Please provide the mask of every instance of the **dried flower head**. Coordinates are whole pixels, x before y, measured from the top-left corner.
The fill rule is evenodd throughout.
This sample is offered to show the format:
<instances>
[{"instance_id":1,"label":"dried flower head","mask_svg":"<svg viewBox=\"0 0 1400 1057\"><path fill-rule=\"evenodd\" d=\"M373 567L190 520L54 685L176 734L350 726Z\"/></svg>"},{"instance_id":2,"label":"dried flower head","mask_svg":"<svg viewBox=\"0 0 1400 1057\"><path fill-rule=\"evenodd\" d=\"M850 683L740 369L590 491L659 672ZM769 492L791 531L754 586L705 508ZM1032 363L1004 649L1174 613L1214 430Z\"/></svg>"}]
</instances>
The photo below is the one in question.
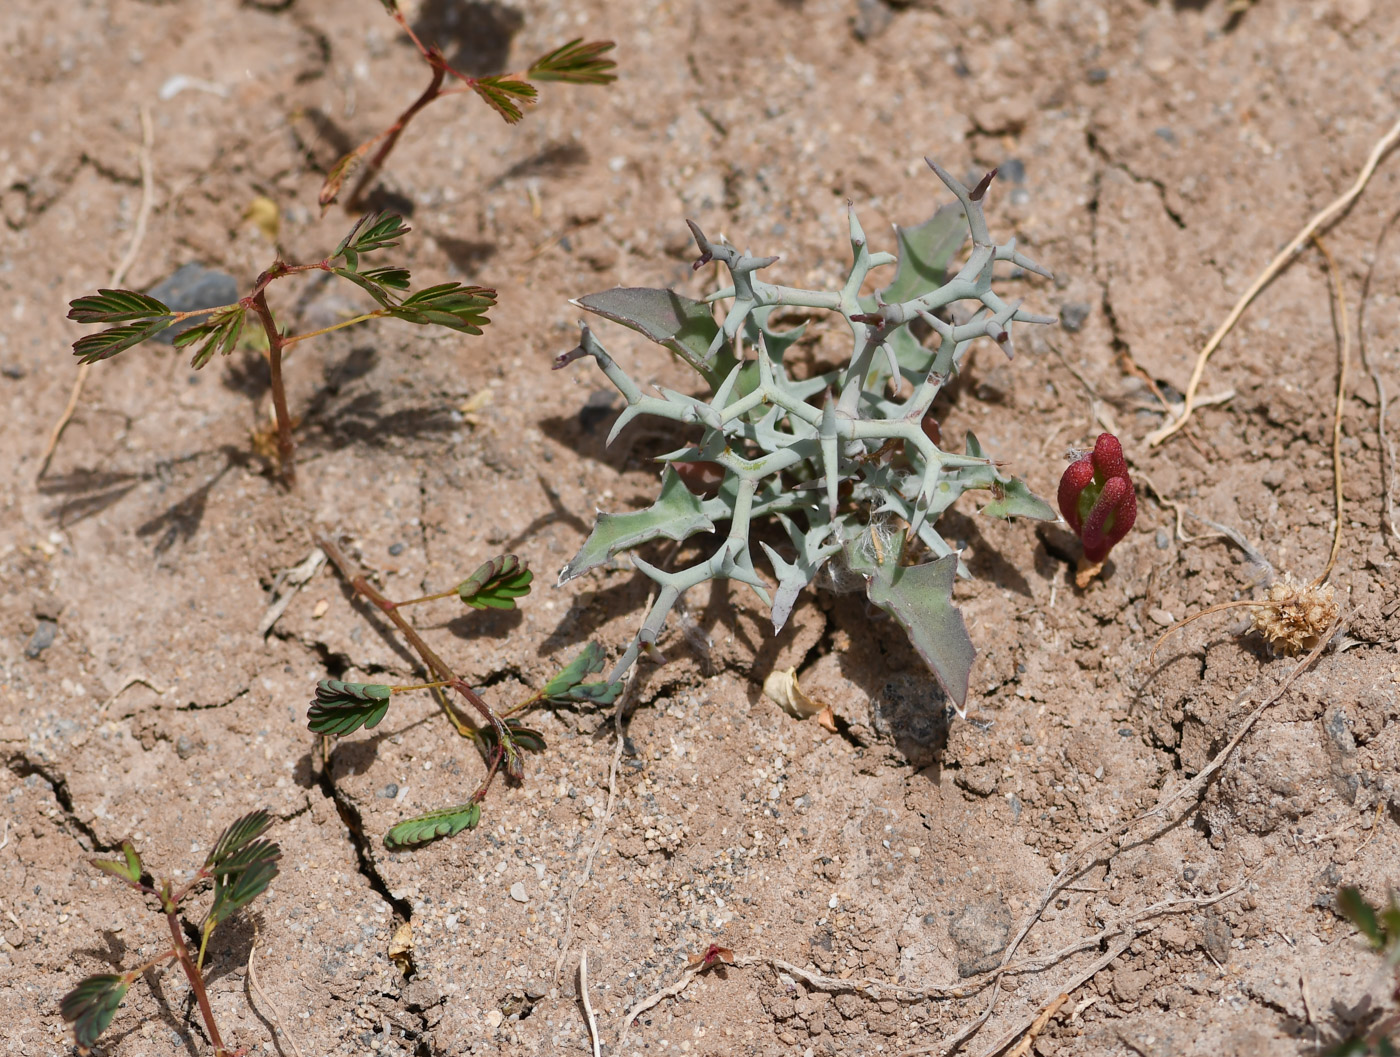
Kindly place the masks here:
<instances>
[{"instance_id":1,"label":"dried flower head","mask_svg":"<svg viewBox=\"0 0 1400 1057\"><path fill-rule=\"evenodd\" d=\"M1315 648L1337 618L1340 609L1332 584L1297 583L1289 572L1269 586L1266 596L1267 602L1253 611L1251 629L1258 632L1272 645L1288 655Z\"/></svg>"}]
</instances>

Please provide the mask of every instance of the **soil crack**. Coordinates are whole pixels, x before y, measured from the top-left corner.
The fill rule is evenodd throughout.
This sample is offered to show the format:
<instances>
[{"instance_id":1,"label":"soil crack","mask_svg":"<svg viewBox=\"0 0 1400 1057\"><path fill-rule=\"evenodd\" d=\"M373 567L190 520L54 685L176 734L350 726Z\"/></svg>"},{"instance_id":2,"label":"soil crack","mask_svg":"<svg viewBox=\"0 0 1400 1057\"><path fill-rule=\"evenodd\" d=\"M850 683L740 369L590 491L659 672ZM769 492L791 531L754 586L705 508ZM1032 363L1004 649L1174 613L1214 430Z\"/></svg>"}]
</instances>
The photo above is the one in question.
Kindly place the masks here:
<instances>
[{"instance_id":1,"label":"soil crack","mask_svg":"<svg viewBox=\"0 0 1400 1057\"><path fill-rule=\"evenodd\" d=\"M1108 166L1123 173L1136 183L1150 185L1156 190L1162 209L1178 229L1185 230L1187 225L1183 217L1167 203L1165 184L1159 178L1141 175L1133 170L1129 165L1114 158L1108 150L1103 146L1091 125L1085 131L1086 146ZM1095 208L1096 202L1091 207L1091 212Z\"/></svg>"},{"instance_id":2,"label":"soil crack","mask_svg":"<svg viewBox=\"0 0 1400 1057\"><path fill-rule=\"evenodd\" d=\"M99 839L94 829L77 815L66 779L56 774L43 764L33 760L23 753L10 755L5 764L15 776L22 779L36 774L49 786L54 799L59 807L68 826L76 832L79 844L86 842L85 851L113 852L120 848L120 844L108 844Z\"/></svg>"}]
</instances>

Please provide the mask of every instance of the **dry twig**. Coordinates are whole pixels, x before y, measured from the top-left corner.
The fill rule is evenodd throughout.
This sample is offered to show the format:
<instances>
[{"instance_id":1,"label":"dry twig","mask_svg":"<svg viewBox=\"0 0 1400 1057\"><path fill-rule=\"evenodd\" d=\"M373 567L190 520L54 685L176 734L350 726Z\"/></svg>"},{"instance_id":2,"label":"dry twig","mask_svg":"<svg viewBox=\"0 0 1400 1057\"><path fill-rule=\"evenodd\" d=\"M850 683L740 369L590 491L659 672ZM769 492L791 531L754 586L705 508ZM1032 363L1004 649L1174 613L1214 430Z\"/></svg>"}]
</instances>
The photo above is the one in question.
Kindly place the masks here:
<instances>
[{"instance_id":1,"label":"dry twig","mask_svg":"<svg viewBox=\"0 0 1400 1057\"><path fill-rule=\"evenodd\" d=\"M1326 581L1334 566L1340 548L1343 531L1343 497L1341 452L1340 447L1343 406L1348 372L1350 339L1346 303L1339 269L1327 248L1318 235L1314 233L1312 240L1323 257L1332 282L1332 298L1334 317L1339 334L1339 368L1332 434L1332 446L1336 521L1332 546L1326 566L1313 583L1319 585Z\"/></svg>"},{"instance_id":2,"label":"dry twig","mask_svg":"<svg viewBox=\"0 0 1400 1057\"><path fill-rule=\"evenodd\" d=\"M1050 1002L1035 1020L1022 1038L1012 1050L1008 1052L1007 1057L1026 1057L1030 1050L1035 1040L1048 1023L1069 998L1069 994L1063 992Z\"/></svg>"},{"instance_id":3,"label":"dry twig","mask_svg":"<svg viewBox=\"0 0 1400 1057\"><path fill-rule=\"evenodd\" d=\"M1261 290L1292 261L1298 250L1313 236L1346 211L1365 188L1381 159L1400 137L1400 121L1396 122L1375 145L1352 186L1311 218L1299 233L1270 262L1236 303L1224 321L1212 335L1198 355L1186 392L1182 410L1176 418L1146 437L1148 447L1155 447L1182 429L1199 403L1196 394L1209 358Z\"/></svg>"},{"instance_id":4,"label":"dry twig","mask_svg":"<svg viewBox=\"0 0 1400 1057\"><path fill-rule=\"evenodd\" d=\"M1377 430L1381 456L1381 472L1383 497L1382 520L1394 543L1400 543L1400 529L1397 525L1395 510L1396 453L1386 431L1387 397L1379 370L1370 366L1365 338L1365 312L1375 268L1388 232L1400 218L1400 211L1396 211L1383 225L1377 239L1362 287L1358 305L1357 340L1359 356L1362 368L1371 379L1376 390L1378 404L1377 417Z\"/></svg>"},{"instance_id":5,"label":"dry twig","mask_svg":"<svg viewBox=\"0 0 1400 1057\"><path fill-rule=\"evenodd\" d=\"M600 1057L600 1044L595 1013L591 1006L588 990L587 965L587 951L581 953L578 969L578 982L579 994L591 1043L593 1057Z\"/></svg>"},{"instance_id":6,"label":"dry twig","mask_svg":"<svg viewBox=\"0 0 1400 1057\"><path fill-rule=\"evenodd\" d=\"M1081 865L1086 857L1119 838L1140 823L1163 815L1180 800L1200 793L1221 768L1267 708L1283 695L1301 673L1318 658L1341 624L1344 615L1339 613L1328 634L1324 635L1310 653L1295 665L1273 693L1266 697L1253 709L1227 744L1195 777L1150 810L1110 828L1072 853L1005 950L1000 968L1004 970L1047 906L1064 887L1093 863ZM940 1048L944 1054L951 1053L986 1023L990 1017L1000 993L1000 977L993 984L992 994L985 1009L978 1019L938 1046L915 1052L931 1052ZM1126 939L1091 971L1063 990L1071 992L1125 949L1137 932L1130 930ZM1242 701L1247 694L1236 700Z\"/></svg>"},{"instance_id":7,"label":"dry twig","mask_svg":"<svg viewBox=\"0 0 1400 1057\"><path fill-rule=\"evenodd\" d=\"M304 1057L293 1035L288 1031L278 1008L260 986L254 966L254 957L260 937L255 933L254 941L249 950L247 961L246 979L252 990L271 1013L270 1020L275 1029L285 1037L297 1057Z\"/></svg>"},{"instance_id":8,"label":"dry twig","mask_svg":"<svg viewBox=\"0 0 1400 1057\"><path fill-rule=\"evenodd\" d=\"M642 1013L658 1004L666 998L680 995L698 974L699 970L695 968L688 968L676 982L639 1001L626 1011L624 1022L619 1037L617 1046L620 1051L630 1032L633 1021Z\"/></svg>"},{"instance_id":9,"label":"dry twig","mask_svg":"<svg viewBox=\"0 0 1400 1057\"><path fill-rule=\"evenodd\" d=\"M153 125L149 110L144 106L139 110L142 129L142 143L139 153L139 162L142 184L142 195L129 246L125 254L111 274L108 285L113 288L120 286L127 272L135 260L145 234L154 196L152 163ZM74 414L90 369L91 363L82 363L79 368L65 408L52 429L40 459L40 466L35 480L41 480L46 473L62 434Z\"/></svg>"},{"instance_id":10,"label":"dry twig","mask_svg":"<svg viewBox=\"0 0 1400 1057\"><path fill-rule=\"evenodd\" d=\"M604 815L599 822L597 836L588 854L579 880L566 904L565 929L560 942L560 951L556 966L556 979L560 974L569 949L573 926L574 904L589 879L594 861L606 836L616 801L618 772L624 745L623 720L639 668L634 668L627 678L627 682L617 700L614 713L615 745L609 775L609 793Z\"/></svg>"}]
</instances>

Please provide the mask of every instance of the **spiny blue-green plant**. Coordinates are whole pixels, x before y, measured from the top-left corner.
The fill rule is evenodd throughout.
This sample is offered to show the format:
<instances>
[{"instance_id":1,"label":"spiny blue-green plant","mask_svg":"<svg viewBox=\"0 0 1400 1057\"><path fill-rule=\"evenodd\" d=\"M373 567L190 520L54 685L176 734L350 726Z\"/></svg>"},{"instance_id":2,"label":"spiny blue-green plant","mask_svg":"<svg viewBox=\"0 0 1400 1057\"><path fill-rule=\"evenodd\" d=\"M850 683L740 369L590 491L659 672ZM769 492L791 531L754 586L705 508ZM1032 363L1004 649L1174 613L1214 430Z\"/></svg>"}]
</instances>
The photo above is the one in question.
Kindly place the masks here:
<instances>
[{"instance_id":1,"label":"spiny blue-green plant","mask_svg":"<svg viewBox=\"0 0 1400 1057\"><path fill-rule=\"evenodd\" d=\"M954 501L969 489L991 492L984 515L1054 520L1054 511L1018 479L1005 474L969 431L962 454L942 450L930 407L974 340L988 337L1011 356L1013 322L1053 323L1003 299L993 288L996 262L1048 277L1049 273L1018 252L1014 239L998 246L990 237L981 204L996 169L970 189L932 162L928 164L958 199L915 228L896 229L897 254L872 251L853 208L848 210L852 264L840 288L820 291L769 284L757 274L777 262L713 241L688 220L700 253L696 268L715 260L728 269L730 284L697 301L668 289L618 288L580 298L576 305L641 333L679 356L702 377L710 392L701 398L663 388L650 396L615 362L586 324L578 347L556 359L556 368L590 356L627 401L608 440L641 414L699 427L699 439L665 455L659 498L647 510L599 516L587 541L559 575L561 584L651 540L682 540L727 524L711 554L685 568L666 571L633 554L632 562L658 586L656 598L636 635L608 677L617 681L643 650L652 651L668 615L686 591L709 580L732 579L747 584L770 609L775 633L783 628L801 591L832 561L863 578L869 599L897 619L957 707L964 707L974 649L951 594L956 574L967 572L934 523ZM779 312L795 308L833 312L848 326L852 353L839 369L802 378L785 359L807 325L775 330ZM786 548L753 541L755 522L772 518L787 536ZM893 279L871 296L861 294L871 270L895 265ZM972 249L955 275L946 274L967 235ZM755 568L760 548L777 582L772 589ZM935 339L925 346L910 327L921 320ZM716 323L711 305L728 302L721 321Z\"/></svg>"},{"instance_id":2,"label":"spiny blue-green plant","mask_svg":"<svg viewBox=\"0 0 1400 1057\"><path fill-rule=\"evenodd\" d=\"M85 1055L111 1023L128 989L145 971L174 960L185 973L217 1057L231 1054L221 1037L207 993L202 970L208 942L217 927L263 892L277 875L281 850L277 844L262 837L274 820L265 810L256 811L237 819L223 831L199 869L183 884L150 878L132 842L123 841L120 860L90 859L91 865L145 896L155 899L168 925L172 946L134 968L121 973L96 974L81 980L60 1002L61 1017L73 1024L75 1045ZM192 954L181 918L185 901L208 884L212 884L212 899L198 930L198 952Z\"/></svg>"},{"instance_id":3,"label":"spiny blue-green plant","mask_svg":"<svg viewBox=\"0 0 1400 1057\"><path fill-rule=\"evenodd\" d=\"M195 348L190 367L199 370L217 353L227 355L236 348L251 315L261 327L267 348L271 391L276 419L278 467L284 479L290 482L294 473L293 423L287 405L282 371L284 351L295 343L376 318L394 318L425 326L438 326L477 336L489 322L486 313L495 305L495 290L451 281L409 293L410 271L400 266L362 266L362 256L393 247L411 230L396 213L361 217L329 256L310 264L289 264L279 258L257 278L250 293L234 303L178 313L151 295L129 290L104 289L71 301L68 318L77 322L107 324L109 328L75 340L72 350L84 365L111 358L189 319L203 318L174 337L176 348ZM300 334L284 333L267 302L267 288L278 279L305 272L326 272L347 280L366 292L379 307L322 328Z\"/></svg>"},{"instance_id":4,"label":"spiny blue-green plant","mask_svg":"<svg viewBox=\"0 0 1400 1057\"><path fill-rule=\"evenodd\" d=\"M316 542L354 591L381 611L416 652L432 678L430 682L408 685L370 684L320 679L308 712L309 730L327 736L348 734L360 728L372 729L385 718L394 694L427 689L435 692L439 703L459 734L475 741L485 757L487 770L483 779L467 801L410 818L393 826L384 837L385 846L399 850L475 828L480 822L482 805L498 772L517 782L524 779L523 753L542 752L546 747L542 734L523 725L518 715L527 709L547 703L567 706L608 704L617 698L622 684L589 679L605 666L603 647L591 642L543 687L504 711L498 712L441 658L399 611L406 606L454 597L471 609L516 609L516 600L528 593L534 574L514 555L502 555L489 560L451 589L403 601L391 601L359 574L332 540L319 536ZM470 709L462 709L448 691L466 701Z\"/></svg>"}]
</instances>

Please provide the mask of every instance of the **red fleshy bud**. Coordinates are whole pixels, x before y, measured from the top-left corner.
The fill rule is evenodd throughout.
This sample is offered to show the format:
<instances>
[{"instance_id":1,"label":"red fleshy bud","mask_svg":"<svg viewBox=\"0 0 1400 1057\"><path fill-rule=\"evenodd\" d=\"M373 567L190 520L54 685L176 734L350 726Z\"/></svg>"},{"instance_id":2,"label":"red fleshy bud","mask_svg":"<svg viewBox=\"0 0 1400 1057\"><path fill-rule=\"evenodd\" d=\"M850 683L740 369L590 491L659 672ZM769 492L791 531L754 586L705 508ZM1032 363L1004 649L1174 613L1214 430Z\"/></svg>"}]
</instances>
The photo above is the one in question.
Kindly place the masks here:
<instances>
[{"instance_id":1,"label":"red fleshy bud","mask_svg":"<svg viewBox=\"0 0 1400 1057\"><path fill-rule=\"evenodd\" d=\"M1135 522L1136 512L1135 490L1128 474L1120 443L1113 434L1103 433L1098 437L1093 451L1079 457L1064 472L1058 490L1058 503L1062 516L1084 545L1085 559L1095 563L1103 562L1114 545L1126 536Z\"/></svg>"}]
</instances>

